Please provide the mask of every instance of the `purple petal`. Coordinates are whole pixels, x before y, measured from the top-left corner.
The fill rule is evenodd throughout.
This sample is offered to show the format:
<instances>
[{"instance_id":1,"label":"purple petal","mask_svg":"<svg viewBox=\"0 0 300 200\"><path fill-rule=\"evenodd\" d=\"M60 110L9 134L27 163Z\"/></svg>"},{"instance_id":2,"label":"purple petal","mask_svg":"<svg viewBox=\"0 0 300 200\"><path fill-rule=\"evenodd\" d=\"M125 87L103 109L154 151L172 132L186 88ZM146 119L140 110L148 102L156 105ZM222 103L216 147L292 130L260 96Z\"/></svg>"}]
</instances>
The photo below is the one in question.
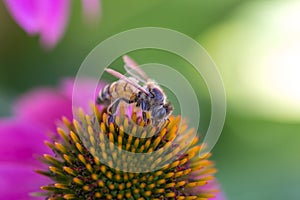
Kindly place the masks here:
<instances>
[{"instance_id":1,"label":"purple petal","mask_svg":"<svg viewBox=\"0 0 300 200\"><path fill-rule=\"evenodd\" d=\"M215 197L216 198L211 198L208 200L226 200L225 196L222 191L221 191L217 193Z\"/></svg>"},{"instance_id":2,"label":"purple petal","mask_svg":"<svg viewBox=\"0 0 300 200\"><path fill-rule=\"evenodd\" d=\"M101 11L101 9L100 0L82 0L83 11L83 15L86 21L89 22L97 22L100 17Z\"/></svg>"},{"instance_id":3,"label":"purple petal","mask_svg":"<svg viewBox=\"0 0 300 200\"><path fill-rule=\"evenodd\" d=\"M224 200L228 199L226 198L224 193L219 184L215 179L214 181L210 181L207 185L203 186L202 185L202 189L210 191L208 190L218 190L218 192L217 192L215 197L214 198L210 198L207 200Z\"/></svg>"},{"instance_id":4,"label":"purple petal","mask_svg":"<svg viewBox=\"0 0 300 200\"><path fill-rule=\"evenodd\" d=\"M21 97L15 105L14 110L17 116L38 125L40 125L49 130L54 131L56 130L56 122L60 121L63 116L67 117L68 119L72 119L71 99L68 98L63 94L52 89L46 88L41 88L32 91Z\"/></svg>"},{"instance_id":5,"label":"purple petal","mask_svg":"<svg viewBox=\"0 0 300 200\"><path fill-rule=\"evenodd\" d=\"M40 27L39 5L40 0L5 0L4 3L5 3L7 8L14 19L28 34L35 34L39 31Z\"/></svg>"},{"instance_id":6,"label":"purple petal","mask_svg":"<svg viewBox=\"0 0 300 200\"><path fill-rule=\"evenodd\" d=\"M45 185L50 181L46 178L34 172L32 168L27 166L22 165L2 164L0 166L0 193L1 199L18 200L34 200L45 199L45 197L34 197L30 196L30 193L35 192L40 192L39 186Z\"/></svg>"},{"instance_id":7,"label":"purple petal","mask_svg":"<svg viewBox=\"0 0 300 200\"><path fill-rule=\"evenodd\" d=\"M42 2L40 9L42 22L41 20L40 35L41 43L47 48L51 48L56 45L63 35L67 24L70 10L70 4L71 4L70 0L36 0Z\"/></svg>"},{"instance_id":8,"label":"purple petal","mask_svg":"<svg viewBox=\"0 0 300 200\"><path fill-rule=\"evenodd\" d=\"M0 123L0 133L1 137L0 144L0 163L6 162L22 164L23 165L31 165L33 166L40 162L33 156L38 154L41 155L45 153L50 153L50 150L46 146L43 141L47 139L45 131L37 126L37 127L30 123L22 122L24 121L20 121L16 120L2 120Z\"/></svg>"},{"instance_id":9,"label":"purple petal","mask_svg":"<svg viewBox=\"0 0 300 200\"><path fill-rule=\"evenodd\" d=\"M90 110L90 103L95 103L96 98L101 88L103 88L105 84L103 82L99 84L97 80L89 78L82 78L77 80L75 89L79 91L73 92L74 83L74 79L70 78L62 81L62 90L65 95L70 99L72 99L73 106L80 107L83 109L87 112Z\"/></svg>"}]
</instances>

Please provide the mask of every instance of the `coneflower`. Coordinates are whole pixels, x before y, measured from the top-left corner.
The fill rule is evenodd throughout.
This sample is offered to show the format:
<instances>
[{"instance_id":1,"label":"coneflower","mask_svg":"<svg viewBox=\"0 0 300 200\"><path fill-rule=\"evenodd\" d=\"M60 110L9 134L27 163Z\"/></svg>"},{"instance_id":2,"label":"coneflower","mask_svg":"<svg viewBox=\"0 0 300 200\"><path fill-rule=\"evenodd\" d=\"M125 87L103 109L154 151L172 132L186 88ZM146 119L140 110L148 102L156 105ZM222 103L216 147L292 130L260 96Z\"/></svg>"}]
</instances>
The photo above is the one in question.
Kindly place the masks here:
<instances>
[{"instance_id":1,"label":"coneflower","mask_svg":"<svg viewBox=\"0 0 300 200\"><path fill-rule=\"evenodd\" d=\"M217 171L213 166L213 162L209 161L210 153L203 157L197 156L201 147L198 143L198 137L193 138L192 144L185 152L181 152L182 143L193 133L193 129L189 130L185 124L179 128L180 117L171 116L161 129L154 127L147 129L142 133L144 137L135 137L134 134L145 125L143 123L134 111L129 116L121 114L116 118L116 123L107 124L107 115L105 110L99 110L95 107L95 118L85 114L81 110L79 113L79 121L74 120L71 122L63 118L63 126L57 129L60 136L59 138L55 138L50 142L46 142L46 145L53 150L55 156L45 155L40 159L49 167L47 171L37 170L38 173L49 177L49 184L41 187L45 192L40 195L46 196L49 200L60 199L209 199L213 198L217 192L217 188L208 188L206 185L210 182L214 182L213 174ZM145 153L145 154L157 151L166 147L170 148L158 157L145 156L142 162L127 157L119 153L123 150L133 153ZM100 127L99 131L95 131L94 124L96 124ZM126 134L124 130L131 130L131 134ZM157 170L155 166L163 165ZM150 138L146 136L154 133ZM133 172L139 169L139 172ZM105 160L108 162L101 162Z\"/></svg>"}]
</instances>

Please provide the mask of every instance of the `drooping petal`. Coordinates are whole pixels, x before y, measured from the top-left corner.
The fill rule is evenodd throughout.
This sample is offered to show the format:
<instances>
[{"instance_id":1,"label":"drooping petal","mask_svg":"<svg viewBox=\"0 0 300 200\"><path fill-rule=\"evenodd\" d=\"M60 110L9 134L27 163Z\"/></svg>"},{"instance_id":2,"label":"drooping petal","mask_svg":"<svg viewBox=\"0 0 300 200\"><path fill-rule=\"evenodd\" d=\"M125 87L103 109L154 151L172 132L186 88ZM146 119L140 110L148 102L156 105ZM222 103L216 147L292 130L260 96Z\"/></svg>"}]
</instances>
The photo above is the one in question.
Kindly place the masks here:
<instances>
[{"instance_id":1,"label":"drooping petal","mask_svg":"<svg viewBox=\"0 0 300 200\"><path fill-rule=\"evenodd\" d=\"M101 4L100 0L82 0L83 14L84 18L86 22L97 22L99 20L101 13Z\"/></svg>"},{"instance_id":2,"label":"drooping petal","mask_svg":"<svg viewBox=\"0 0 300 200\"><path fill-rule=\"evenodd\" d=\"M56 122L60 121L63 115L69 119L72 119L71 99L68 98L63 94L58 91L52 89L46 88L41 88L32 91L26 94L17 101L14 107L14 110L17 116L38 125L40 125L49 130L54 131L56 130Z\"/></svg>"},{"instance_id":3,"label":"drooping petal","mask_svg":"<svg viewBox=\"0 0 300 200\"><path fill-rule=\"evenodd\" d=\"M40 26L40 22L39 7L40 9L39 2L41 0L4 0L4 2L8 10L12 16L19 26L25 30L28 34L35 34L39 32Z\"/></svg>"},{"instance_id":4,"label":"drooping petal","mask_svg":"<svg viewBox=\"0 0 300 200\"><path fill-rule=\"evenodd\" d=\"M36 192L40 191L39 187L48 183L48 180L44 177L34 172L31 166L27 166L14 164L0 164L0 193L1 199L14 200L41 200L46 198L44 197L34 197L30 196L30 193Z\"/></svg>"},{"instance_id":5,"label":"drooping petal","mask_svg":"<svg viewBox=\"0 0 300 200\"><path fill-rule=\"evenodd\" d=\"M21 120L15 119L8 119L6 120L1 120L0 125L0 138L1 136L0 145L0 166L4 162L16 163L22 165L29 165L33 166L40 162L33 156L38 154L40 155L46 153L52 153L48 149L44 143L44 140L48 139L43 129L30 123L25 122Z\"/></svg>"},{"instance_id":6,"label":"drooping petal","mask_svg":"<svg viewBox=\"0 0 300 200\"><path fill-rule=\"evenodd\" d=\"M64 33L66 28L69 16L71 3L70 0L43 0L41 1L42 3L40 9L40 13L42 21L41 20L40 35L40 39L42 44L47 48L51 48L56 45L59 40L60 40Z\"/></svg>"}]
</instances>

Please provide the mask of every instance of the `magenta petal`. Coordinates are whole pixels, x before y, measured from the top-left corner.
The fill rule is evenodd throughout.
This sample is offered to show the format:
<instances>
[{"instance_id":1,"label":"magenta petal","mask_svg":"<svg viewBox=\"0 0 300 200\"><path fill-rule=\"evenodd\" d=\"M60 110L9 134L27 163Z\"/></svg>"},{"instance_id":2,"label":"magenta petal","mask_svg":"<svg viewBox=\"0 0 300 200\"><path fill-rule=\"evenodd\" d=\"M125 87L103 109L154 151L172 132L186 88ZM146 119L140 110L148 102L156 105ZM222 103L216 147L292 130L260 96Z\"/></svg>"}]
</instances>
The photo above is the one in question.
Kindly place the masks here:
<instances>
[{"instance_id":1,"label":"magenta petal","mask_svg":"<svg viewBox=\"0 0 300 200\"><path fill-rule=\"evenodd\" d=\"M71 4L70 0L44 0L40 1L42 2L40 9L41 13L41 19L42 19L40 32L41 42L41 43L46 46L44 47L51 48L56 45L63 35L67 24L70 10L70 4Z\"/></svg>"},{"instance_id":2,"label":"magenta petal","mask_svg":"<svg viewBox=\"0 0 300 200\"><path fill-rule=\"evenodd\" d=\"M90 107L91 103L95 103L95 101L101 88L103 88L105 84L105 83L101 82L99 85L97 80L89 78L78 78L75 89L79 91L73 92L74 83L74 79L70 78L68 79L64 79L62 83L62 90L65 95L69 98L72 99L73 106L82 108L86 112L88 112Z\"/></svg>"},{"instance_id":3,"label":"magenta petal","mask_svg":"<svg viewBox=\"0 0 300 200\"><path fill-rule=\"evenodd\" d=\"M41 163L33 155L41 155L45 153L51 153L44 143L47 138L45 133L43 129L36 127L32 124L15 120L2 120L0 123L0 134L1 138L0 143L0 161L1 163L5 162L16 163L24 165L30 165L34 166L37 163Z\"/></svg>"},{"instance_id":4,"label":"magenta petal","mask_svg":"<svg viewBox=\"0 0 300 200\"><path fill-rule=\"evenodd\" d=\"M210 198L207 200L224 200L228 199L226 198L224 193L222 189L217 181L211 181L206 185L201 188L205 188L207 190L215 190L215 189L219 190L214 198Z\"/></svg>"},{"instance_id":5,"label":"magenta petal","mask_svg":"<svg viewBox=\"0 0 300 200\"><path fill-rule=\"evenodd\" d=\"M42 192L39 188L40 186L45 185L49 182L46 177L43 177L33 171L32 167L22 165L0 164L0 195L1 199L12 200L34 200L45 199L45 197L34 197L30 196L30 193L35 192Z\"/></svg>"},{"instance_id":6,"label":"magenta petal","mask_svg":"<svg viewBox=\"0 0 300 200\"><path fill-rule=\"evenodd\" d=\"M218 192L214 198L210 198L209 200L226 200L226 199L222 191L219 192L219 194Z\"/></svg>"},{"instance_id":7,"label":"magenta petal","mask_svg":"<svg viewBox=\"0 0 300 200\"><path fill-rule=\"evenodd\" d=\"M41 0L6 0L4 1L5 3L7 8L14 19L28 34L36 34L39 30L40 25L39 6L39 1Z\"/></svg>"},{"instance_id":8,"label":"magenta petal","mask_svg":"<svg viewBox=\"0 0 300 200\"><path fill-rule=\"evenodd\" d=\"M71 99L67 98L65 95L58 92L54 90L46 88L42 88L30 92L25 95L19 99L14 108L15 113L20 117L35 124L40 125L49 130L54 131L56 130L56 123L61 120L63 116L67 117L68 119L72 119Z\"/></svg>"},{"instance_id":9,"label":"magenta petal","mask_svg":"<svg viewBox=\"0 0 300 200\"><path fill-rule=\"evenodd\" d=\"M89 22L96 22L100 18L101 10L100 0L81 0L82 2L83 11L83 15L86 21Z\"/></svg>"}]
</instances>

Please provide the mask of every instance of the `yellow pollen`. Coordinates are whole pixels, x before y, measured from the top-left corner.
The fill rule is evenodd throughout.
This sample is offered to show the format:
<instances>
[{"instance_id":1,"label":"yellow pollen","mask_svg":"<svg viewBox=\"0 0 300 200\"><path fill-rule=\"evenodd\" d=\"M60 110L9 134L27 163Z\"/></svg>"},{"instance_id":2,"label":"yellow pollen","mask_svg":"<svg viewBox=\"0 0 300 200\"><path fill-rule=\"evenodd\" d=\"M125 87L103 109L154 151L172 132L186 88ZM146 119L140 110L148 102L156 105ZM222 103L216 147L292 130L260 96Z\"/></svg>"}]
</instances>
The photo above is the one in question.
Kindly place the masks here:
<instances>
[{"instance_id":1,"label":"yellow pollen","mask_svg":"<svg viewBox=\"0 0 300 200\"><path fill-rule=\"evenodd\" d=\"M70 135L72 140L73 140L74 143L79 143L80 141L76 135L73 131L70 131Z\"/></svg>"},{"instance_id":2,"label":"yellow pollen","mask_svg":"<svg viewBox=\"0 0 300 200\"><path fill-rule=\"evenodd\" d=\"M181 181L177 183L176 186L176 187L180 187L186 184L186 181Z\"/></svg>"},{"instance_id":3,"label":"yellow pollen","mask_svg":"<svg viewBox=\"0 0 300 200\"><path fill-rule=\"evenodd\" d=\"M75 144L80 153L83 153L83 148L80 143L77 143Z\"/></svg>"},{"instance_id":4,"label":"yellow pollen","mask_svg":"<svg viewBox=\"0 0 300 200\"><path fill-rule=\"evenodd\" d=\"M126 185L127 188L129 188L133 185L132 184L131 182L127 182Z\"/></svg>"},{"instance_id":5,"label":"yellow pollen","mask_svg":"<svg viewBox=\"0 0 300 200\"><path fill-rule=\"evenodd\" d=\"M65 172L66 171L69 175L70 174L74 176L76 176L76 174L74 170L73 170L69 167L64 166L63 168Z\"/></svg>"},{"instance_id":6,"label":"yellow pollen","mask_svg":"<svg viewBox=\"0 0 300 200\"><path fill-rule=\"evenodd\" d=\"M63 138L65 142L69 142L69 139L67 135L61 128L57 128L57 131L59 135Z\"/></svg>"},{"instance_id":7,"label":"yellow pollen","mask_svg":"<svg viewBox=\"0 0 300 200\"><path fill-rule=\"evenodd\" d=\"M175 186L175 183L168 183L170 184L166 184L165 187L166 188L171 188Z\"/></svg>"},{"instance_id":8,"label":"yellow pollen","mask_svg":"<svg viewBox=\"0 0 300 200\"><path fill-rule=\"evenodd\" d=\"M64 154L63 157L69 164L72 164L72 160L68 155Z\"/></svg>"},{"instance_id":9,"label":"yellow pollen","mask_svg":"<svg viewBox=\"0 0 300 200\"><path fill-rule=\"evenodd\" d=\"M198 186L202 186L207 184L207 181L199 181L197 182L191 182L186 184L186 187L189 188Z\"/></svg>"},{"instance_id":10,"label":"yellow pollen","mask_svg":"<svg viewBox=\"0 0 300 200\"><path fill-rule=\"evenodd\" d=\"M50 171L54 172L55 173L63 176L63 174L58 168L51 166L49 166Z\"/></svg>"},{"instance_id":11,"label":"yellow pollen","mask_svg":"<svg viewBox=\"0 0 300 200\"><path fill-rule=\"evenodd\" d=\"M104 182L101 180L98 181L98 186L103 187L104 187Z\"/></svg>"},{"instance_id":12,"label":"yellow pollen","mask_svg":"<svg viewBox=\"0 0 300 200\"><path fill-rule=\"evenodd\" d=\"M98 176L96 174L92 174L91 176L93 180L98 180Z\"/></svg>"},{"instance_id":13,"label":"yellow pollen","mask_svg":"<svg viewBox=\"0 0 300 200\"><path fill-rule=\"evenodd\" d=\"M123 190L125 187L123 183L122 183L118 185L119 190Z\"/></svg>"},{"instance_id":14,"label":"yellow pollen","mask_svg":"<svg viewBox=\"0 0 300 200\"><path fill-rule=\"evenodd\" d=\"M84 187L83 185L83 190L89 191L90 189L91 188L87 185L85 185Z\"/></svg>"},{"instance_id":15,"label":"yellow pollen","mask_svg":"<svg viewBox=\"0 0 300 200\"><path fill-rule=\"evenodd\" d=\"M146 197L147 195L148 197L153 193L151 191L147 191L144 193Z\"/></svg>"},{"instance_id":16,"label":"yellow pollen","mask_svg":"<svg viewBox=\"0 0 300 200\"><path fill-rule=\"evenodd\" d=\"M106 172L106 168L103 164L100 168L101 171L104 175Z\"/></svg>"},{"instance_id":17,"label":"yellow pollen","mask_svg":"<svg viewBox=\"0 0 300 200\"><path fill-rule=\"evenodd\" d=\"M78 159L84 164L86 164L86 161L83 155L82 154L78 154Z\"/></svg>"},{"instance_id":18,"label":"yellow pollen","mask_svg":"<svg viewBox=\"0 0 300 200\"><path fill-rule=\"evenodd\" d=\"M116 189L115 188L114 184L110 184L108 187L112 190Z\"/></svg>"},{"instance_id":19,"label":"yellow pollen","mask_svg":"<svg viewBox=\"0 0 300 200\"><path fill-rule=\"evenodd\" d=\"M68 187L64 184L57 183L53 185L55 186L55 187L59 189L67 189Z\"/></svg>"},{"instance_id":20,"label":"yellow pollen","mask_svg":"<svg viewBox=\"0 0 300 200\"><path fill-rule=\"evenodd\" d=\"M100 198L101 197L101 193L97 192L96 191L95 196L96 198Z\"/></svg>"},{"instance_id":21,"label":"yellow pollen","mask_svg":"<svg viewBox=\"0 0 300 200\"><path fill-rule=\"evenodd\" d=\"M75 195L73 194L66 194L62 197L68 200L70 199L74 199L75 197Z\"/></svg>"},{"instance_id":22,"label":"yellow pollen","mask_svg":"<svg viewBox=\"0 0 300 200\"><path fill-rule=\"evenodd\" d=\"M117 197L117 199L121 200L122 198L123 200L123 195L122 194L118 194Z\"/></svg>"},{"instance_id":23,"label":"yellow pollen","mask_svg":"<svg viewBox=\"0 0 300 200\"><path fill-rule=\"evenodd\" d=\"M169 198L174 197L175 197L176 194L173 192L169 192L171 193L167 193L165 196Z\"/></svg>"},{"instance_id":24,"label":"yellow pollen","mask_svg":"<svg viewBox=\"0 0 300 200\"><path fill-rule=\"evenodd\" d=\"M164 193L165 189L164 191L164 188L157 188L155 191L155 193Z\"/></svg>"},{"instance_id":25,"label":"yellow pollen","mask_svg":"<svg viewBox=\"0 0 300 200\"><path fill-rule=\"evenodd\" d=\"M82 180L76 177L74 178L73 179L73 180L76 184L81 185L83 184Z\"/></svg>"},{"instance_id":26,"label":"yellow pollen","mask_svg":"<svg viewBox=\"0 0 300 200\"><path fill-rule=\"evenodd\" d=\"M157 181L157 183L158 185L163 184L167 181L165 179L161 179Z\"/></svg>"},{"instance_id":27,"label":"yellow pollen","mask_svg":"<svg viewBox=\"0 0 300 200\"><path fill-rule=\"evenodd\" d=\"M93 170L91 164L87 163L89 164L86 164L86 167L90 173L93 173Z\"/></svg>"},{"instance_id":28,"label":"yellow pollen","mask_svg":"<svg viewBox=\"0 0 300 200\"><path fill-rule=\"evenodd\" d=\"M61 144L56 142L54 144L58 150L62 152L63 153L67 153L67 152L66 148Z\"/></svg>"}]
</instances>

